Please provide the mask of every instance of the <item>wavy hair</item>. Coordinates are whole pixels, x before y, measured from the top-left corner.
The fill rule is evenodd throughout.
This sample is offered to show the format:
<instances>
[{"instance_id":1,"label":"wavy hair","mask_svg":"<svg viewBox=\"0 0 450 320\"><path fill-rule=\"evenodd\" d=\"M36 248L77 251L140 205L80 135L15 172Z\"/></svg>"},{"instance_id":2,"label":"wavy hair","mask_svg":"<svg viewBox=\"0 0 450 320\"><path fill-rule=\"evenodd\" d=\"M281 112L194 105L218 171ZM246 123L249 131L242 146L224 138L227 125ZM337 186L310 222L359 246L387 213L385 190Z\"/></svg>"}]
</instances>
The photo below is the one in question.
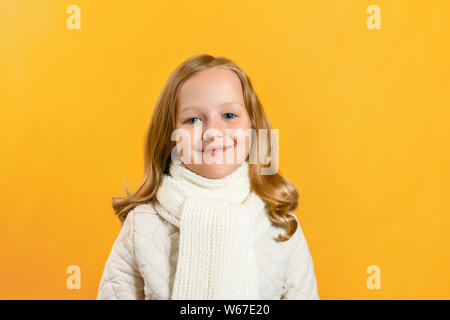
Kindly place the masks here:
<instances>
[{"instance_id":1,"label":"wavy hair","mask_svg":"<svg viewBox=\"0 0 450 320\"><path fill-rule=\"evenodd\" d=\"M252 146L257 144L261 156L271 155L271 161L278 161L278 154L273 154L272 149L273 145L272 134L272 128L258 97L247 74L230 59L223 57L215 57L205 54L198 54L187 59L174 70L166 82L156 102L146 134L144 149L144 176L140 185L131 195L125 183L126 196L122 197L112 196L112 206L122 225L131 210L138 205L154 200L159 186L163 178L163 174L168 172L171 159L171 152L177 141L171 141L171 136L175 128L175 122L177 98L177 92L182 83L195 74L205 69L218 67L227 69L234 72L239 78L242 85L243 97L248 114L251 120L252 131L256 133L256 142L252 144L249 153L257 163L249 163L249 172L251 189L265 202L269 220L287 229L286 235L279 234L276 240L281 241L288 241L297 229L297 222L291 213L298 207L298 192L291 182L278 172L273 174L261 174L264 166L256 155L257 148ZM272 142L267 145L261 137L259 129L264 129L268 136L268 140Z\"/></svg>"}]
</instances>

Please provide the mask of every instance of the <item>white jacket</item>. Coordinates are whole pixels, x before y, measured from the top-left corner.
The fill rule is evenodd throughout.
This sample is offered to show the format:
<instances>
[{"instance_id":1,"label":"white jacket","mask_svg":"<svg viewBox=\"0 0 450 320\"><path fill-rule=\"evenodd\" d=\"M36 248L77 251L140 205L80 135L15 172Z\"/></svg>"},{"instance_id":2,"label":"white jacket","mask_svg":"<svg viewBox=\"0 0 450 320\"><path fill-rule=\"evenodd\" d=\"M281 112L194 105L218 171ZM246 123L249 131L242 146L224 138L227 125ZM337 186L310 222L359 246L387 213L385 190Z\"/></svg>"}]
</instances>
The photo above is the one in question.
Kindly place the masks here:
<instances>
[{"instance_id":1,"label":"white jacket","mask_svg":"<svg viewBox=\"0 0 450 320\"><path fill-rule=\"evenodd\" d=\"M139 205L130 211L114 244L105 265L98 290L97 299L139 299L170 300L178 258L179 229L167 221L158 214L153 203ZM258 272L259 294L259 299L266 300L303 299L319 299L318 291L313 262L303 233L298 218L294 215L298 224L297 230L290 240L283 242L278 242L272 238L279 233L285 233L284 229L273 224L269 230L255 248Z\"/></svg>"}]
</instances>

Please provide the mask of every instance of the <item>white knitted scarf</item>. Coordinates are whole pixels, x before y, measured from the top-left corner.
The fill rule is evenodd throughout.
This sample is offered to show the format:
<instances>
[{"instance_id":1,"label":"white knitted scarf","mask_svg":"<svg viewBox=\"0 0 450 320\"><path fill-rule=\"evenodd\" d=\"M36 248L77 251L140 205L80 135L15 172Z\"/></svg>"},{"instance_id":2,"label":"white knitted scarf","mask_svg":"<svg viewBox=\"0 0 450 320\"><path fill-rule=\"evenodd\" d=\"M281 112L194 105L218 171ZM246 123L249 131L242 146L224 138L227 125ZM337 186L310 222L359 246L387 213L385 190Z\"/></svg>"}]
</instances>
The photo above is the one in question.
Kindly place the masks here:
<instances>
[{"instance_id":1,"label":"white knitted scarf","mask_svg":"<svg viewBox=\"0 0 450 320\"><path fill-rule=\"evenodd\" d=\"M220 179L210 179L199 175L184 166L177 153L172 153L169 174L164 174L156 195L155 208L162 217L180 229L180 235L178 259L171 300L215 300L219 299L230 300L239 299L254 300L258 299L258 279L254 246L271 224L266 211L264 201L251 190L250 186L248 161L242 162L240 166L230 174Z\"/></svg>"}]
</instances>

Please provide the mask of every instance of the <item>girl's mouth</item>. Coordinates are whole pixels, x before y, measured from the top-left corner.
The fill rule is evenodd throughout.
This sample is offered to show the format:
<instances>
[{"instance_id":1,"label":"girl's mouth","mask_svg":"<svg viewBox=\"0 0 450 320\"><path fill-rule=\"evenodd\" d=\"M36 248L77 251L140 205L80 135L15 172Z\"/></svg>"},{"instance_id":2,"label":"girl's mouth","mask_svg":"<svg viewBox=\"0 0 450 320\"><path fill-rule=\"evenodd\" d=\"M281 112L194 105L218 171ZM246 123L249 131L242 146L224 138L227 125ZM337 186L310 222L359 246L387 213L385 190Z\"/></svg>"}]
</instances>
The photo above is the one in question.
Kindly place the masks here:
<instances>
[{"instance_id":1,"label":"girl's mouth","mask_svg":"<svg viewBox=\"0 0 450 320\"><path fill-rule=\"evenodd\" d=\"M232 146L227 146L229 147L216 148L210 149L203 151L203 153L208 154L210 153L213 157L216 153L222 153L227 151L227 150L232 148Z\"/></svg>"}]
</instances>

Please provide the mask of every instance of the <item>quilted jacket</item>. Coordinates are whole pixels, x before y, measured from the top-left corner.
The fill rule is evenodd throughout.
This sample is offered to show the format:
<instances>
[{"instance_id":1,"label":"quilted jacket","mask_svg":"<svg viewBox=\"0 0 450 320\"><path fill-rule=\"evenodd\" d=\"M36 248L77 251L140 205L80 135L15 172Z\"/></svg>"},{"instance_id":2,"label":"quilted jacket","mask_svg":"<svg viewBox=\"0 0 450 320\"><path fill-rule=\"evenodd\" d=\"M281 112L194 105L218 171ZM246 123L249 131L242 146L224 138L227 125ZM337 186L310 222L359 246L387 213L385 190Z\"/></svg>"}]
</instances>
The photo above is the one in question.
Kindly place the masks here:
<instances>
[{"instance_id":1,"label":"quilted jacket","mask_svg":"<svg viewBox=\"0 0 450 320\"><path fill-rule=\"evenodd\" d=\"M170 300L178 258L179 229L160 216L151 202L137 206L129 212L115 241L105 265L100 283L98 288L97 299L123 299ZM259 284L259 300L319 299L318 291L313 262L308 246L298 219L294 214L298 226L297 230L290 240L283 242L278 242L272 238L280 233L285 234L285 230L273 224L258 244L256 249Z\"/></svg>"}]
</instances>

